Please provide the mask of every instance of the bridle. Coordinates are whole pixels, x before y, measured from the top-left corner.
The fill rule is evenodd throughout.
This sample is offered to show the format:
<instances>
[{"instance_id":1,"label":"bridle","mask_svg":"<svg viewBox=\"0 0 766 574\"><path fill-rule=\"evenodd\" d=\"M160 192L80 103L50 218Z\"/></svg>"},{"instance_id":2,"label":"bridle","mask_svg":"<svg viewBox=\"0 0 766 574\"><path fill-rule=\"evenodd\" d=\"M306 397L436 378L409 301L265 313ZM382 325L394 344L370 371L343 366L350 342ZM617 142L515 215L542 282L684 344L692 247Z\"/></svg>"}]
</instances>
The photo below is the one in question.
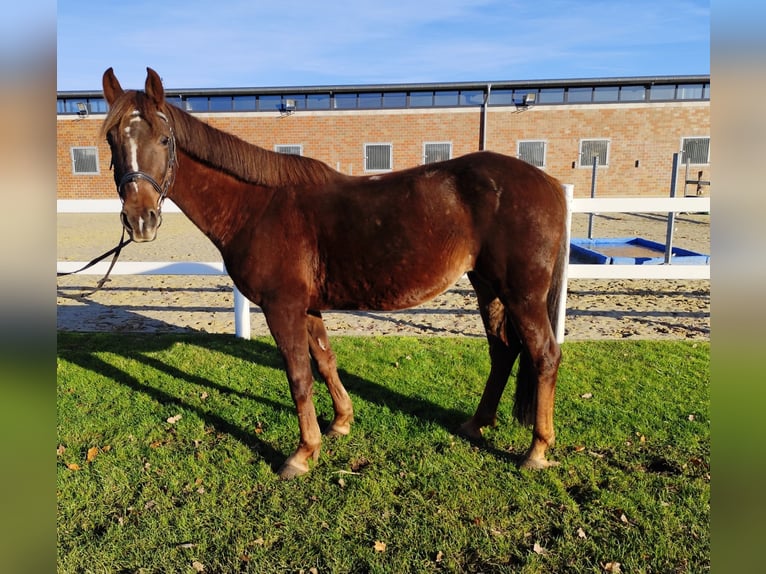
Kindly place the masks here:
<instances>
[{"instance_id":1,"label":"bridle","mask_svg":"<svg viewBox=\"0 0 766 574\"><path fill-rule=\"evenodd\" d=\"M166 170L161 184L146 172L140 170L132 171L125 173L120 180L117 186L118 195L124 203L124 193L123 189L127 184L136 182L137 179L142 179L151 184L159 196L157 206L160 209L175 178L177 160L176 153L176 145L174 133L172 128L169 124L170 135L168 141L168 160ZM168 121L164 114L160 114L163 120Z\"/></svg>"}]
</instances>

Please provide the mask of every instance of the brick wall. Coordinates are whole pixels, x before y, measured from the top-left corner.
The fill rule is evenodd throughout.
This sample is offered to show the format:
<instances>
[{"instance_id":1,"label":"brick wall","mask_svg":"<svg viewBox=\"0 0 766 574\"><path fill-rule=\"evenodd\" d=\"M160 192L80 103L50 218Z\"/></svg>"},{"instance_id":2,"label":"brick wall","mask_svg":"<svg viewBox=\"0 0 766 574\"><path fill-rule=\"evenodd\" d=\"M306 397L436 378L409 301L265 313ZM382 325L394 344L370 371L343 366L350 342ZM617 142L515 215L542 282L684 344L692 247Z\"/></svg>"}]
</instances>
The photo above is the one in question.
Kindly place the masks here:
<instances>
[{"instance_id":1,"label":"brick wall","mask_svg":"<svg viewBox=\"0 0 766 574\"><path fill-rule=\"evenodd\" d=\"M680 150L682 137L710 136L710 102L658 103L551 106L533 106L522 112L512 108L489 108L487 116L487 149L515 156L519 140L545 140L547 145L545 170L565 183L574 183L576 196L590 195L591 167L579 167L579 146L582 139L610 139L609 164L598 169L597 192L598 196L666 196L669 189L673 153ZM480 108L455 109L335 111L316 112L300 111L288 116L270 113L204 114L197 116L210 124L267 149L279 144L303 145L303 155L314 157L345 173L364 174L364 143L391 143L393 151L393 169L401 169L423 163L423 142L451 142L454 157L480 148L482 112ZM115 197L114 182L109 168L110 154L107 144L98 136L103 115L93 115L82 119L60 115L57 122L57 198L62 199ZM72 175L71 148L76 146L98 146L100 175ZM702 179L711 180L710 164L690 167L690 176L696 178L698 170L704 171ZM679 195L683 193L683 167L679 174Z\"/></svg>"}]
</instances>

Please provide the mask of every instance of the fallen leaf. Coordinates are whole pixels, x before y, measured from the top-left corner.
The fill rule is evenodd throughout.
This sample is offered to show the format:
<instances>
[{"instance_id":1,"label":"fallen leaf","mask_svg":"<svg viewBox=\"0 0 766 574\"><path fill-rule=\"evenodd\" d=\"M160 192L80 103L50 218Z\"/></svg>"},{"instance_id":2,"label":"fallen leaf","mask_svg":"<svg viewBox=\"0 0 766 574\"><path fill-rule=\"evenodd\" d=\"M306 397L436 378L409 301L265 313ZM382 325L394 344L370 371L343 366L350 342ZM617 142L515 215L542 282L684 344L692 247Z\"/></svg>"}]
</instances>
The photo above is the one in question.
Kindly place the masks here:
<instances>
[{"instance_id":1,"label":"fallen leaf","mask_svg":"<svg viewBox=\"0 0 766 574\"><path fill-rule=\"evenodd\" d=\"M99 452L99 448L94 446L89 449L88 450L86 456L86 461L90 463L91 462L95 459Z\"/></svg>"},{"instance_id":2,"label":"fallen leaf","mask_svg":"<svg viewBox=\"0 0 766 574\"><path fill-rule=\"evenodd\" d=\"M689 414L688 416L688 420L690 421L694 421L695 419L695 415L693 414Z\"/></svg>"},{"instance_id":3,"label":"fallen leaf","mask_svg":"<svg viewBox=\"0 0 766 574\"><path fill-rule=\"evenodd\" d=\"M67 448L62 445L58 445L56 452L57 452L57 456L59 456L63 455Z\"/></svg>"},{"instance_id":4,"label":"fallen leaf","mask_svg":"<svg viewBox=\"0 0 766 574\"><path fill-rule=\"evenodd\" d=\"M435 561L438 563L442 562L443 558L443 553L442 551L438 551L435 557Z\"/></svg>"},{"instance_id":5,"label":"fallen leaf","mask_svg":"<svg viewBox=\"0 0 766 574\"><path fill-rule=\"evenodd\" d=\"M209 395L208 394L207 392L202 392L200 396L200 399L203 400L207 399Z\"/></svg>"},{"instance_id":6,"label":"fallen leaf","mask_svg":"<svg viewBox=\"0 0 766 574\"><path fill-rule=\"evenodd\" d=\"M621 564L618 562L609 562L603 565L604 571L614 574L621 574Z\"/></svg>"},{"instance_id":7,"label":"fallen leaf","mask_svg":"<svg viewBox=\"0 0 766 574\"><path fill-rule=\"evenodd\" d=\"M387 546L385 542L377 541L374 544L374 548L375 552L383 552L385 551Z\"/></svg>"},{"instance_id":8,"label":"fallen leaf","mask_svg":"<svg viewBox=\"0 0 766 574\"><path fill-rule=\"evenodd\" d=\"M587 537L586 533L585 532L582 528L578 528L577 532L577 536L582 539L586 539Z\"/></svg>"},{"instance_id":9,"label":"fallen leaf","mask_svg":"<svg viewBox=\"0 0 766 574\"><path fill-rule=\"evenodd\" d=\"M179 548L190 549L195 547L197 545L193 543L182 543L178 545Z\"/></svg>"},{"instance_id":10,"label":"fallen leaf","mask_svg":"<svg viewBox=\"0 0 766 574\"><path fill-rule=\"evenodd\" d=\"M193 569L197 572L203 572L205 569L205 565L198 561L193 561L192 564Z\"/></svg>"},{"instance_id":11,"label":"fallen leaf","mask_svg":"<svg viewBox=\"0 0 766 574\"><path fill-rule=\"evenodd\" d=\"M585 399L590 399L594 396L593 395L592 393L585 393L580 396L580 398Z\"/></svg>"},{"instance_id":12,"label":"fallen leaf","mask_svg":"<svg viewBox=\"0 0 766 574\"><path fill-rule=\"evenodd\" d=\"M66 465L68 469L74 471L78 471L80 470L80 466L76 463L69 463Z\"/></svg>"},{"instance_id":13,"label":"fallen leaf","mask_svg":"<svg viewBox=\"0 0 766 574\"><path fill-rule=\"evenodd\" d=\"M343 478L339 478L337 482L338 484L341 488L345 488L346 484L346 482Z\"/></svg>"},{"instance_id":14,"label":"fallen leaf","mask_svg":"<svg viewBox=\"0 0 766 574\"><path fill-rule=\"evenodd\" d=\"M182 417L182 415L181 414L177 414L166 419L168 423L173 424L177 423Z\"/></svg>"},{"instance_id":15,"label":"fallen leaf","mask_svg":"<svg viewBox=\"0 0 766 574\"><path fill-rule=\"evenodd\" d=\"M625 524L629 524L629 521L627 517L623 512L620 517L620 521L624 523Z\"/></svg>"},{"instance_id":16,"label":"fallen leaf","mask_svg":"<svg viewBox=\"0 0 766 574\"><path fill-rule=\"evenodd\" d=\"M541 555L545 555L549 552L538 543L536 541L533 546L533 550L536 554Z\"/></svg>"}]
</instances>

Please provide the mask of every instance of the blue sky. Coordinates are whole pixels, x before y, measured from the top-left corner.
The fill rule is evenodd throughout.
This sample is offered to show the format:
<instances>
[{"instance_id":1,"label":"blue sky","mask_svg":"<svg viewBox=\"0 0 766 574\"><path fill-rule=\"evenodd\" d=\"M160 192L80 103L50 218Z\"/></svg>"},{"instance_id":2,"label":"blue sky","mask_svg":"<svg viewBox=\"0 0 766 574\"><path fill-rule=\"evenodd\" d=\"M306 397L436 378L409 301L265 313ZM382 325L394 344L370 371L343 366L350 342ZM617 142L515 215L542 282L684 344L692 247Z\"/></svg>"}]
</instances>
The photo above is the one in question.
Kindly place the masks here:
<instances>
[{"instance_id":1,"label":"blue sky","mask_svg":"<svg viewBox=\"0 0 766 574\"><path fill-rule=\"evenodd\" d=\"M710 2L694 0L643 0L639 1L589 0L334 0L327 2L295 0L221 0L217 2L194 0L134 0L129 3L103 0L59 1L57 23L57 90L100 90L103 70L113 66L124 88L143 87L147 65L158 71L168 88L211 88L383 83L518 80L624 76L710 74Z\"/></svg>"}]
</instances>

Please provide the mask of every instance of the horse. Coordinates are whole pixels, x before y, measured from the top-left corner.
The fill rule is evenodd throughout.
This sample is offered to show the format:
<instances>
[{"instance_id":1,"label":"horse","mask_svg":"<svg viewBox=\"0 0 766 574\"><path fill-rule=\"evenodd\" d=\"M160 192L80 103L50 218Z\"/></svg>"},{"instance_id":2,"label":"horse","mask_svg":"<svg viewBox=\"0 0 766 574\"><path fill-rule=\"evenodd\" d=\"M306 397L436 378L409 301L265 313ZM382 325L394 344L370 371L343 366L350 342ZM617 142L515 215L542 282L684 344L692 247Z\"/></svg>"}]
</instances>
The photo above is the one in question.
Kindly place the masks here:
<instances>
[{"instance_id":1,"label":"horse","mask_svg":"<svg viewBox=\"0 0 766 574\"><path fill-rule=\"evenodd\" d=\"M416 306L440 294L466 273L475 291L489 346L490 372L475 413L458 429L462 435L478 441L484 427L496 425L499 401L518 357L513 417L522 425L532 426L532 443L519 463L522 468L543 469L559 463L546 458L546 451L554 442L554 394L562 353L554 335L565 255L566 202L561 183L538 168L515 158L484 150L445 161L380 174L355 176L343 174L317 159L268 151L209 125L166 101L161 78L148 67L144 90L123 90L111 67L103 75L103 92L109 108L101 130L110 145L116 188L122 203L120 220L133 242L148 242L157 238L164 198L170 198L217 247L235 287L261 309L282 358L298 418L299 444L277 472L285 480L307 473L320 454L322 438L313 401L312 359L332 398L334 418L325 432L330 436L349 435L353 418L352 402L339 377L336 360L322 318L322 310L396 310Z\"/></svg>"}]
</instances>

